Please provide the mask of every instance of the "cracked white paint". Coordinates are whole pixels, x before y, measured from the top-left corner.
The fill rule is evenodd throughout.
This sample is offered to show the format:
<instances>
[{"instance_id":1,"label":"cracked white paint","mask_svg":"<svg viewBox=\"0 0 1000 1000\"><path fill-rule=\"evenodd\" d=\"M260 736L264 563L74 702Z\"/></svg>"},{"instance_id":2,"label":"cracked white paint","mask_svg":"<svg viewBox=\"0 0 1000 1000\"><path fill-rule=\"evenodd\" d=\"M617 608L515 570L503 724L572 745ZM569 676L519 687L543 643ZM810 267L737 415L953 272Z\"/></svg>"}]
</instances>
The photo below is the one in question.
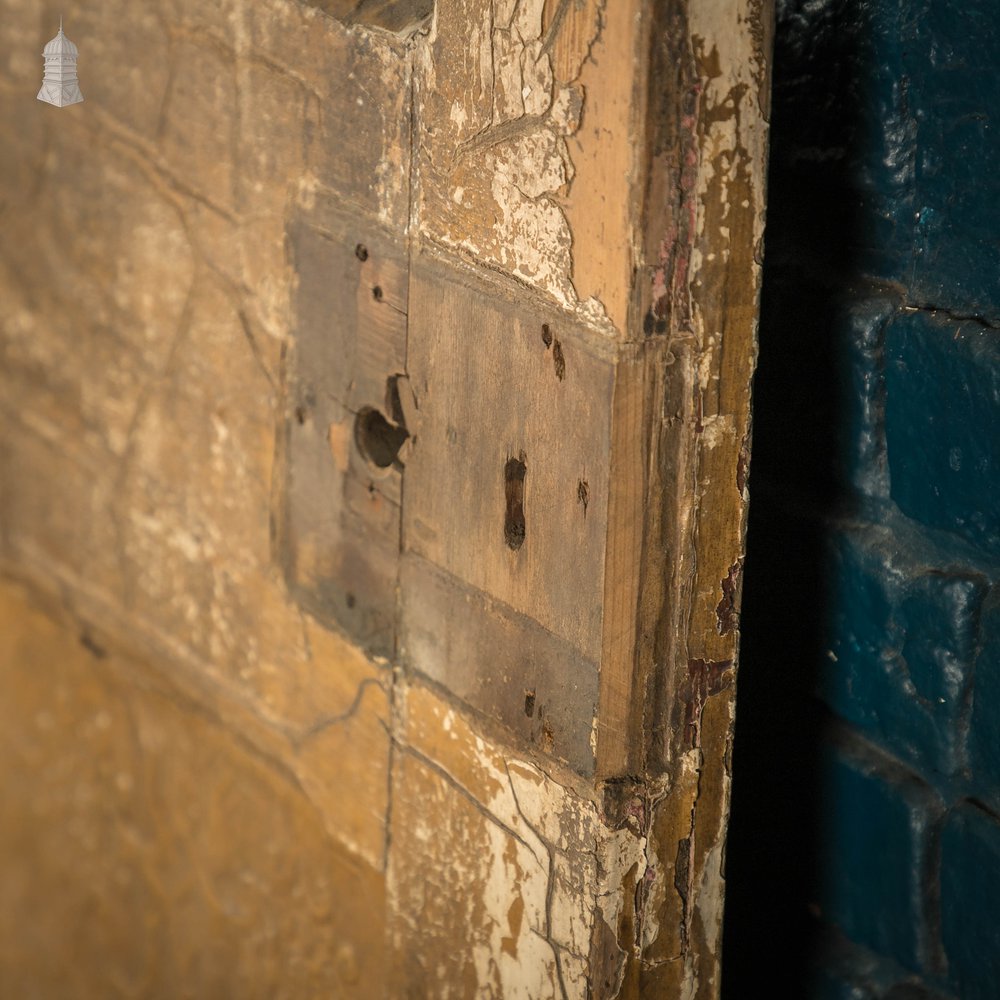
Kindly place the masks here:
<instances>
[{"instance_id":1,"label":"cracked white paint","mask_svg":"<svg viewBox=\"0 0 1000 1000\"><path fill-rule=\"evenodd\" d=\"M626 883L628 874L635 869L635 882L641 880L647 870L646 837L637 837L628 829L606 831L602 845L602 862L598 890L598 908L609 927L617 929L625 903L623 887Z\"/></svg>"},{"instance_id":2,"label":"cracked white paint","mask_svg":"<svg viewBox=\"0 0 1000 1000\"><path fill-rule=\"evenodd\" d=\"M585 998L588 994L590 948L596 919L603 917L614 928L626 904L623 894L624 875L634 870L643 873L645 841L627 830L610 831L602 821L595 803L535 764L485 741L465 718L420 687L405 690L411 747L447 776L446 785L461 788L480 804L477 845L485 832L489 849L464 852L454 844L448 844L449 877L458 883L476 887L476 906L482 906L467 934L474 952L477 989L506 998ZM449 821L439 815L438 823L416 823L410 833L433 858ZM443 981L434 984L435 995L443 997L464 995L448 979L455 971L442 970ZM403 892L396 882L407 873L390 870L390 891ZM400 859L401 865L413 865L412 856ZM406 920L419 920L421 915L410 912ZM448 809L446 796L437 807ZM454 801L464 810L465 797Z\"/></svg>"},{"instance_id":3,"label":"cracked white paint","mask_svg":"<svg viewBox=\"0 0 1000 1000\"><path fill-rule=\"evenodd\" d=\"M719 71L705 75L701 100L704 106L713 109L730 108L733 113L728 115L716 114L703 138L698 177L696 232L709 238L709 244L724 263L730 258L731 229L722 223L716 233L706 233L706 200L713 185L720 179L724 189L737 180L741 170L748 167L753 172L756 191L764 191L760 168L765 161L766 123L754 114L737 115L736 101L749 99L741 96L741 87L756 95L756 83L752 78L755 55L752 28L757 19L750 0L739 0L740 16L734 16L732 0L707 0L689 5L687 15L691 37L697 53L706 64L716 63ZM706 263L715 263L696 242L691 251L691 275L695 282ZM754 220L754 241L763 235L763 202L761 198ZM726 204L723 219L731 215L731 206ZM696 317L703 323L695 302ZM720 331L704 331L715 337ZM743 200L743 208L750 206Z\"/></svg>"},{"instance_id":4,"label":"cracked white paint","mask_svg":"<svg viewBox=\"0 0 1000 1000\"><path fill-rule=\"evenodd\" d=\"M753 226L753 247L762 236L766 127L759 104L761 60L768 57L757 50L753 32L760 27L761 11L749 0L705 0L685 5L692 47L700 70L698 170L694 201L696 213L689 278L692 294L693 324L700 351L694 375L702 391L711 395L724 369L721 326L734 318L700 290L711 286L724 268L749 268L750 262L735 258L751 249L743 243L747 220ZM682 760L677 784L691 789L692 810L710 809L711 824L691 823L689 882L685 913L688 930L697 927L697 938L687 942L683 956L682 999L716 992L724 889L722 858L727 817L728 775L721 774L714 794L724 800L699 805L704 768L719 769L718 759L703 760L700 750ZM744 430L737 413L705 414L698 443L706 454L722 445L728 455ZM735 553L742 550L742 528L736 528L731 555L723 550L717 558L722 565L731 564ZM711 477L703 472L699 484L700 497L714 495ZM707 618L714 617L715 587L703 600ZM671 858L675 844L656 845L662 857ZM654 940L659 928L645 927L646 946ZM694 626L695 632L710 627L707 620ZM732 310L753 305L734 301ZM742 331L752 344L753 330ZM670 887L657 886L661 898Z\"/></svg>"},{"instance_id":5,"label":"cracked white paint","mask_svg":"<svg viewBox=\"0 0 1000 1000\"><path fill-rule=\"evenodd\" d=\"M731 414L715 414L717 415L706 416L703 420L701 436L702 445L706 448L713 449L726 439L733 439L736 433L735 422Z\"/></svg>"},{"instance_id":6,"label":"cracked white paint","mask_svg":"<svg viewBox=\"0 0 1000 1000\"><path fill-rule=\"evenodd\" d=\"M419 43L415 61L419 92L418 107L427 121L436 118L434 100L447 101L440 113L452 127L447 136L424 137L425 160L418 159L416 185L419 229L431 238L497 264L512 275L544 291L592 325L610 332L610 323L603 305L595 296L581 301L573 284L573 235L561 202L575 175L566 140L578 130L583 99L582 89L571 81L556 80L550 51L543 51L543 14L546 0L493 0L483 3L454 0L445 16L439 9L427 38ZM444 77L437 53L455 42L450 33L464 33L467 75L456 93L435 97ZM465 208L468 214L450 213L439 219L431 188L439 184L448 203ZM596 17L590 29L595 37L600 27Z\"/></svg>"}]
</instances>

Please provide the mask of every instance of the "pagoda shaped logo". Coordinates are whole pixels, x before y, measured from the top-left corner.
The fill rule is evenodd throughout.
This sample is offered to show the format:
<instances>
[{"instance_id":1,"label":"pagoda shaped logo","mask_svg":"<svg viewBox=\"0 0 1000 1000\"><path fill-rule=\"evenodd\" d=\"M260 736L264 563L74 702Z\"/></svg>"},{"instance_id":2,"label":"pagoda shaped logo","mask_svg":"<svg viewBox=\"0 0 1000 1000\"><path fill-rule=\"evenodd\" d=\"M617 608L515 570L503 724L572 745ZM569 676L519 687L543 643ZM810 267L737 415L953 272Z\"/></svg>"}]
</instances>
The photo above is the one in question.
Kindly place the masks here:
<instances>
[{"instance_id":1,"label":"pagoda shaped logo","mask_svg":"<svg viewBox=\"0 0 1000 1000\"><path fill-rule=\"evenodd\" d=\"M37 96L38 100L62 107L82 102L83 98L79 86L76 67L78 55L77 46L67 38L62 29L62 21L60 17L59 33L45 45L43 52L45 66L42 86Z\"/></svg>"}]
</instances>

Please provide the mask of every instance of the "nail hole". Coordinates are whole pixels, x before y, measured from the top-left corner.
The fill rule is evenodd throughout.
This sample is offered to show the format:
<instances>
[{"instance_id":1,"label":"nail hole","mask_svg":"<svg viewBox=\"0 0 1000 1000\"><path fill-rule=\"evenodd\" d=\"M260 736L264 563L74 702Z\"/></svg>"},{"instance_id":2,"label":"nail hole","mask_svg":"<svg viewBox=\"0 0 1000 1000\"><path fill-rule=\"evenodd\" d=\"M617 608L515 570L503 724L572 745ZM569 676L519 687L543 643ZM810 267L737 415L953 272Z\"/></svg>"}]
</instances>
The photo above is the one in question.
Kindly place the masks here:
<instances>
[{"instance_id":1,"label":"nail hole","mask_svg":"<svg viewBox=\"0 0 1000 1000\"><path fill-rule=\"evenodd\" d=\"M583 507L584 516L586 516L588 504L589 504L589 485L586 480L581 480L578 482L577 493L577 497L578 501Z\"/></svg>"},{"instance_id":2,"label":"nail hole","mask_svg":"<svg viewBox=\"0 0 1000 1000\"><path fill-rule=\"evenodd\" d=\"M523 544L525 537L524 492L524 482L526 474L525 456L522 452L519 458L511 458L505 463L504 472L506 507L504 530L505 543L513 550L518 550Z\"/></svg>"},{"instance_id":3,"label":"nail hole","mask_svg":"<svg viewBox=\"0 0 1000 1000\"><path fill-rule=\"evenodd\" d=\"M358 260L362 262L367 261L369 254L365 244L358 243L355 249L355 254Z\"/></svg>"},{"instance_id":4,"label":"nail hole","mask_svg":"<svg viewBox=\"0 0 1000 1000\"><path fill-rule=\"evenodd\" d=\"M302 405L296 407L295 412L295 417L297 422L300 426L305 424L306 416L306 410Z\"/></svg>"},{"instance_id":5,"label":"nail hole","mask_svg":"<svg viewBox=\"0 0 1000 1000\"><path fill-rule=\"evenodd\" d=\"M548 324L542 324L541 330L542 334L542 340L546 348L547 349L551 347L553 342L553 336Z\"/></svg>"},{"instance_id":6,"label":"nail hole","mask_svg":"<svg viewBox=\"0 0 1000 1000\"><path fill-rule=\"evenodd\" d=\"M383 291L381 287L377 285L372 288L372 292L373 298L377 301L382 301L383 297Z\"/></svg>"},{"instance_id":7,"label":"nail hole","mask_svg":"<svg viewBox=\"0 0 1000 1000\"><path fill-rule=\"evenodd\" d=\"M397 460L400 449L409 436L406 430L389 422L381 412L372 408L363 408L357 415L355 422L355 439L359 449L366 460L371 464L380 469L388 468Z\"/></svg>"},{"instance_id":8,"label":"nail hole","mask_svg":"<svg viewBox=\"0 0 1000 1000\"><path fill-rule=\"evenodd\" d=\"M534 714L536 695L535 690L525 691L524 711L526 716L530 718Z\"/></svg>"},{"instance_id":9,"label":"nail hole","mask_svg":"<svg viewBox=\"0 0 1000 1000\"><path fill-rule=\"evenodd\" d=\"M348 592L345 597L345 601L348 609L353 609L356 604L356 598L354 594L350 592Z\"/></svg>"},{"instance_id":10,"label":"nail hole","mask_svg":"<svg viewBox=\"0 0 1000 1000\"><path fill-rule=\"evenodd\" d=\"M85 629L79 636L80 644L93 656L98 659L103 659L107 656L107 652L102 645L95 641L93 637Z\"/></svg>"}]
</instances>

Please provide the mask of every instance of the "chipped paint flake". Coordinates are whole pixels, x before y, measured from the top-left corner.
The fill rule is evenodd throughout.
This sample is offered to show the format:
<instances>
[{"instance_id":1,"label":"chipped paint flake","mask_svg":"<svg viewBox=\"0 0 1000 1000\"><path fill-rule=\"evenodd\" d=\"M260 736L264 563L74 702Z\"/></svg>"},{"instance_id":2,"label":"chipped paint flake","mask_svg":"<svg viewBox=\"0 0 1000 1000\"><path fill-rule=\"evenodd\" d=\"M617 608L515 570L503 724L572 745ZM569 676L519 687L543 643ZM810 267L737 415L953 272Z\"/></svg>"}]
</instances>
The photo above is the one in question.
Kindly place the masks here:
<instances>
[{"instance_id":1,"label":"chipped paint flake","mask_svg":"<svg viewBox=\"0 0 1000 1000\"><path fill-rule=\"evenodd\" d=\"M405 763L396 793L394 842L401 864L388 875L399 919L418 920L417 896L424 894L426 872L444 869L455 882L482 887L460 930L473 955L469 989L487 990L506 997L540 998L545 997L584 998L588 995L592 941L596 919L615 927L631 902L625 895L625 873L645 872L645 839L629 829L608 829L594 801L537 765L485 740L466 719L424 688L415 685L396 690L405 705L406 741L400 748ZM468 995L454 989L458 969L446 962L423 988L436 997ZM421 798L409 822L410 795L418 784ZM448 934L449 928L423 927L423 935ZM429 809L436 816L435 823L425 822ZM455 839L459 823L465 839Z\"/></svg>"},{"instance_id":2,"label":"chipped paint flake","mask_svg":"<svg viewBox=\"0 0 1000 1000\"><path fill-rule=\"evenodd\" d=\"M570 72L557 77L542 23L546 0L493 0L481 3L451 0L439 5L437 18L416 59L420 117L444 123L423 139L417 165L418 227L427 237L495 263L518 278L542 290L594 327L614 332L605 307L595 295L581 302L573 283L573 235L562 203L576 174L566 139L578 131L584 97L575 79L601 26L599 11L588 4L565 19L573 22L576 61ZM466 73L469 58L476 64L472 83Z\"/></svg>"}]
</instances>

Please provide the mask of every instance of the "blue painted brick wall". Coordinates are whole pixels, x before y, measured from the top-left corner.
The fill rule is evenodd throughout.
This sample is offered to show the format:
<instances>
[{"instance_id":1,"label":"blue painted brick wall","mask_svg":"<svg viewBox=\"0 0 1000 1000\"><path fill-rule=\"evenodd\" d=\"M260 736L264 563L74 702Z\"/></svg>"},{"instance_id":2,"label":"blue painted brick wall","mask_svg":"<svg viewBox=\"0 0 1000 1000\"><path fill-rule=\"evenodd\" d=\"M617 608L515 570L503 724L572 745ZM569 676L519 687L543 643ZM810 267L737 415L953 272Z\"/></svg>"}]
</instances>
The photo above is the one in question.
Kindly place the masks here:
<instances>
[{"instance_id":1,"label":"blue painted brick wall","mask_svg":"<svg viewBox=\"0 0 1000 1000\"><path fill-rule=\"evenodd\" d=\"M934 964L925 956L926 917L921 884L927 865L931 825L936 817L935 798L928 788L919 780L852 745L826 748L820 778L823 785L821 879L816 901L823 919L839 927L851 940L916 972Z\"/></svg>"},{"instance_id":2,"label":"blue painted brick wall","mask_svg":"<svg viewBox=\"0 0 1000 1000\"><path fill-rule=\"evenodd\" d=\"M964 734L981 605L988 586L983 576L963 568L946 568L946 555L900 518L829 529L826 570L830 578L824 633L825 645L820 684L826 701L841 718L920 773L954 774L965 765Z\"/></svg>"},{"instance_id":3,"label":"blue painted brick wall","mask_svg":"<svg viewBox=\"0 0 1000 1000\"><path fill-rule=\"evenodd\" d=\"M725 996L740 997L756 982L771 994L811 998L1000 998L1000 1L990 0L778 0L761 346L754 404L754 446L730 837ZM773 969L755 958L774 934L811 955L787 990L774 985ZM787 760L784 783L773 777L778 760ZM814 916L808 936L796 926Z\"/></svg>"},{"instance_id":4,"label":"blue painted brick wall","mask_svg":"<svg viewBox=\"0 0 1000 1000\"><path fill-rule=\"evenodd\" d=\"M962 1000L995 1000L1000 992L1000 826L997 815L972 804L963 804L953 809L942 835L940 880L941 892L942 934L948 961L948 979Z\"/></svg>"},{"instance_id":5,"label":"blue painted brick wall","mask_svg":"<svg viewBox=\"0 0 1000 1000\"><path fill-rule=\"evenodd\" d=\"M994 588L986 602L981 616L979 650L975 667L975 683L972 695L971 723L969 738L971 755L970 793L1000 815L1000 588ZM997 897L995 922L1000 927L1000 897Z\"/></svg>"},{"instance_id":6,"label":"blue painted brick wall","mask_svg":"<svg viewBox=\"0 0 1000 1000\"><path fill-rule=\"evenodd\" d=\"M1000 342L999 332L976 323L949 319L944 313L902 312L889 326L886 343L886 439L892 498L906 515L927 525L951 531L994 556L1000 556ZM992 263L1000 275L1000 255Z\"/></svg>"},{"instance_id":7,"label":"blue painted brick wall","mask_svg":"<svg viewBox=\"0 0 1000 1000\"><path fill-rule=\"evenodd\" d=\"M904 41L905 67L898 86L905 91L909 117L916 125L914 148L912 271L905 276L908 294L915 303L945 308L956 314L978 315L995 322L1000 318L1000 232L1000 176L993 163L1000 150L996 116L1000 103L1000 75L996 72L1000 50L1000 15L995 0L894 0L907 10L908 32Z\"/></svg>"}]
</instances>

